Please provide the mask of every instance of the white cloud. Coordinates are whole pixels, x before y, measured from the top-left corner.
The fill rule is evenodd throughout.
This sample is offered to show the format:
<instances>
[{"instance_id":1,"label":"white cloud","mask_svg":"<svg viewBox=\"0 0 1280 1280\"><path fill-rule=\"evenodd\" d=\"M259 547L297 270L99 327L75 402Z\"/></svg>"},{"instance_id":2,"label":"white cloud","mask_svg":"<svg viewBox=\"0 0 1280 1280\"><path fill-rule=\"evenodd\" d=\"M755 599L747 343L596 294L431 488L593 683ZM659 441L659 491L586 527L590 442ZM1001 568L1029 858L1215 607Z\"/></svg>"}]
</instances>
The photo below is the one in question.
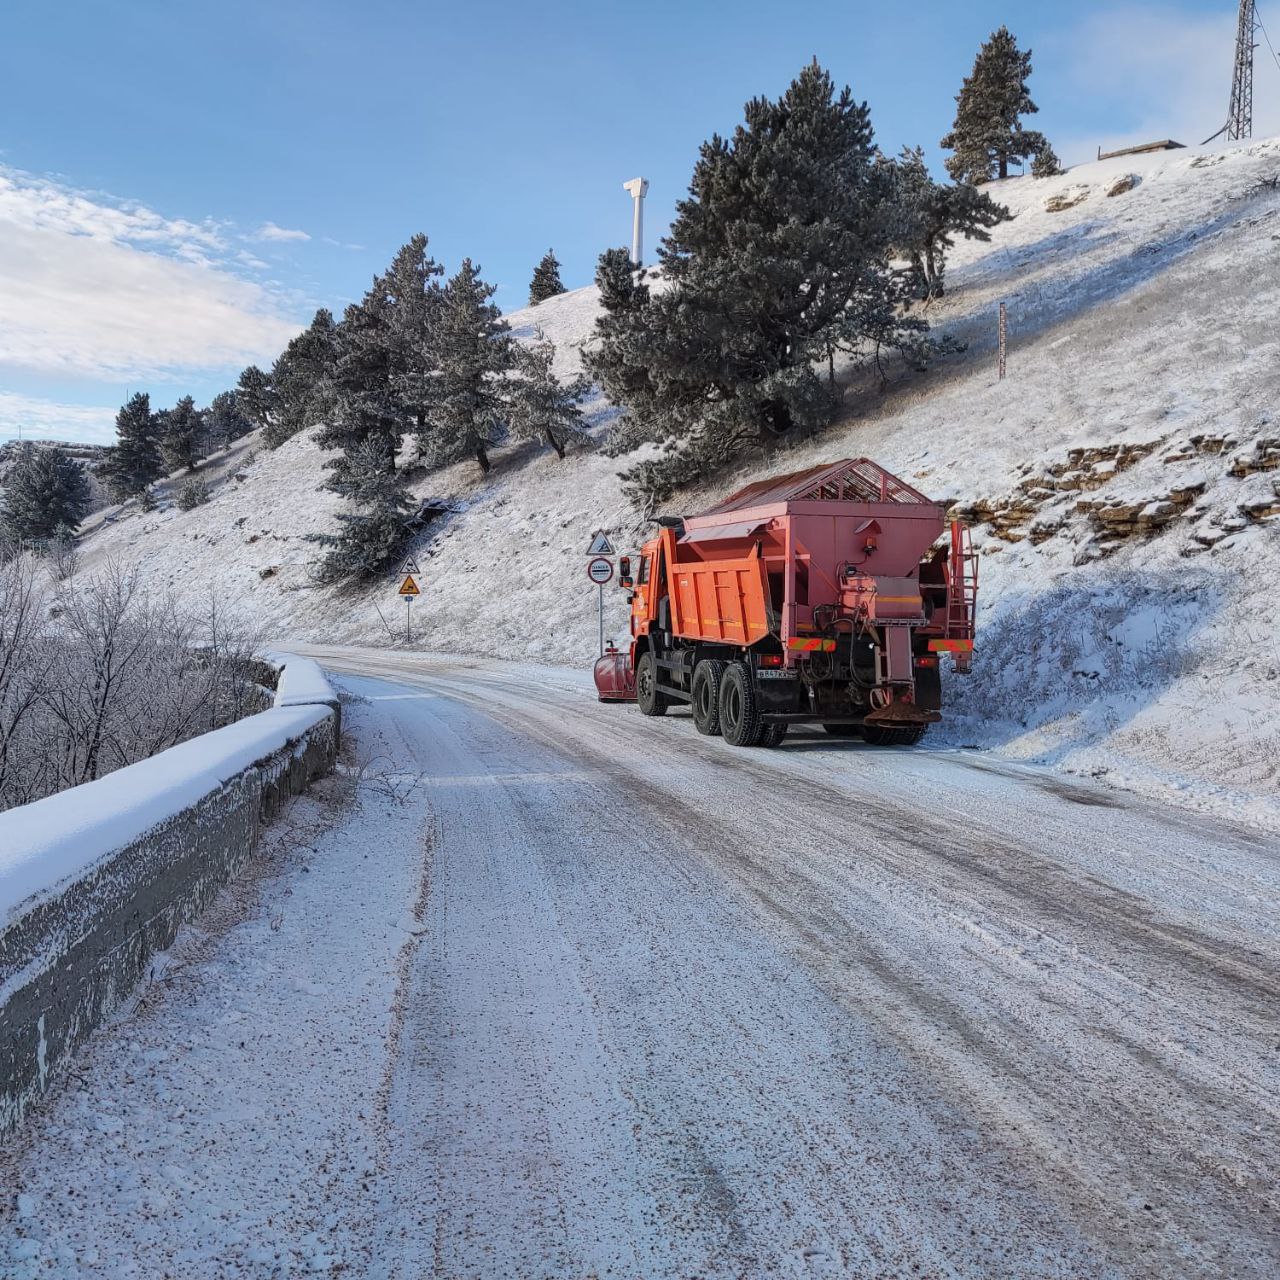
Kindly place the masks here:
<instances>
[{"instance_id":1,"label":"white cloud","mask_svg":"<svg viewBox=\"0 0 1280 1280\"><path fill-rule=\"evenodd\" d=\"M96 241L163 247L185 258L222 250L224 244L221 227L210 219L202 223L167 218L139 204L75 190L46 179L0 166L0 222L15 222L50 233L84 237Z\"/></svg>"},{"instance_id":2,"label":"white cloud","mask_svg":"<svg viewBox=\"0 0 1280 1280\"><path fill-rule=\"evenodd\" d=\"M1138 124L1131 129L1084 137L1053 139L1065 162L1093 159L1097 147L1107 150L1168 137L1195 147L1226 123L1236 25L1235 5L1225 5L1219 14L1194 13L1167 5L1121 5L1083 20L1066 49L1068 81L1075 93L1105 107L1112 102L1126 118L1138 114ZM1254 101L1254 137L1280 135L1280 74L1264 41L1257 50Z\"/></svg>"},{"instance_id":3,"label":"white cloud","mask_svg":"<svg viewBox=\"0 0 1280 1280\"><path fill-rule=\"evenodd\" d=\"M31 372L143 382L170 379L185 373L231 369L273 358L301 325L284 314L280 296L230 270L235 255L222 225L170 219L141 206L72 190L50 181L0 166L0 364Z\"/></svg>"},{"instance_id":4,"label":"white cloud","mask_svg":"<svg viewBox=\"0 0 1280 1280\"><path fill-rule=\"evenodd\" d=\"M311 240L310 234L302 230L283 228L268 220L256 231L255 238L262 241L279 242L288 242L295 241L302 242Z\"/></svg>"},{"instance_id":5,"label":"white cloud","mask_svg":"<svg viewBox=\"0 0 1280 1280\"><path fill-rule=\"evenodd\" d=\"M48 400L0 391L0 441L16 437L80 441L105 444L114 442L114 420L117 412L113 408L63 404Z\"/></svg>"}]
</instances>

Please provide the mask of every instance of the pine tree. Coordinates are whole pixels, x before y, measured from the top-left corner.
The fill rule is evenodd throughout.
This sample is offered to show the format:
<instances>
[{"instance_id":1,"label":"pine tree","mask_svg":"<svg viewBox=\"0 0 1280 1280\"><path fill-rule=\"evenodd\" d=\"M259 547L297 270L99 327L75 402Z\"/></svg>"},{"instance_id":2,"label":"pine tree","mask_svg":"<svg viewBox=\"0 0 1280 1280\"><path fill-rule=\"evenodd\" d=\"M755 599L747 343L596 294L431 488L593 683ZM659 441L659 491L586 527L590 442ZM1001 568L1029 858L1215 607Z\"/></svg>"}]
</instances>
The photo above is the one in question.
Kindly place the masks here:
<instances>
[{"instance_id":1,"label":"pine tree","mask_svg":"<svg viewBox=\"0 0 1280 1280\"><path fill-rule=\"evenodd\" d=\"M613 454L626 453L653 436L648 424L660 418L661 411L645 357L647 307L650 295L645 269L636 267L627 248L614 248L600 254L595 279L603 309L594 327L594 349L587 354L587 369L600 380L613 403L627 406L627 411L611 428L608 447Z\"/></svg>"},{"instance_id":2,"label":"pine tree","mask_svg":"<svg viewBox=\"0 0 1280 1280\"><path fill-rule=\"evenodd\" d=\"M331 312L321 307L316 313L309 327L289 342L285 350L274 364L268 381L270 388L263 440L268 448L275 449L296 434L325 420L333 409L333 374L336 355L336 328Z\"/></svg>"},{"instance_id":3,"label":"pine tree","mask_svg":"<svg viewBox=\"0 0 1280 1280\"><path fill-rule=\"evenodd\" d=\"M1031 170L1033 177L1040 178L1056 176L1063 174L1064 170L1056 153L1046 139L1036 152L1032 163Z\"/></svg>"},{"instance_id":4,"label":"pine tree","mask_svg":"<svg viewBox=\"0 0 1280 1280\"><path fill-rule=\"evenodd\" d=\"M435 370L434 334L443 299L438 280L444 269L427 254L428 237L420 232L399 250L387 271L377 282L388 303L387 324L391 348L390 381L404 418L404 429L420 434L424 431L427 412L432 399Z\"/></svg>"},{"instance_id":5,"label":"pine tree","mask_svg":"<svg viewBox=\"0 0 1280 1280\"><path fill-rule=\"evenodd\" d=\"M204 435L203 415L196 408L192 397L188 395L180 399L174 408L156 415L157 439L165 468L171 472L185 467L189 471L194 471L199 458Z\"/></svg>"},{"instance_id":6,"label":"pine tree","mask_svg":"<svg viewBox=\"0 0 1280 1280\"><path fill-rule=\"evenodd\" d=\"M945 253L953 247L955 235L986 242L990 240L989 229L1012 217L1008 210L969 184L946 185L935 182L927 169L922 148L904 148L900 157L893 165L897 184L897 199L902 214L896 250L911 261L912 294L923 301L944 296Z\"/></svg>"},{"instance_id":7,"label":"pine tree","mask_svg":"<svg viewBox=\"0 0 1280 1280\"><path fill-rule=\"evenodd\" d=\"M869 112L845 89L837 95L829 75L815 61L802 71L780 100L753 99L731 141L716 136L702 146L689 191L659 252L666 288L650 294L641 284L628 288L610 263L600 262L622 294L608 302L587 369L630 418L629 436L671 442L675 452L664 466L673 483L703 473L744 449L803 436L830 422L836 400L813 366L837 349L871 342L897 344L924 327L921 320L901 317L901 284L888 262L898 219L893 176L877 163ZM644 483L653 499L660 468L650 468Z\"/></svg>"},{"instance_id":8,"label":"pine tree","mask_svg":"<svg viewBox=\"0 0 1280 1280\"><path fill-rule=\"evenodd\" d=\"M964 81L957 99L957 114L951 131L941 141L941 146L955 152L946 162L947 171L958 182L979 184L995 177L1007 179L1010 161L1020 161L1048 146L1042 134L1023 129L1019 117L1038 112L1025 84L1032 71L1030 50L1022 52L1006 26L1002 26L981 46L971 73Z\"/></svg>"},{"instance_id":9,"label":"pine tree","mask_svg":"<svg viewBox=\"0 0 1280 1280\"><path fill-rule=\"evenodd\" d=\"M116 419L117 441L104 464L103 471L108 490L117 501L143 495L162 472L162 463L158 446L155 417L150 410L150 402L148 393L136 393L120 410Z\"/></svg>"},{"instance_id":10,"label":"pine tree","mask_svg":"<svg viewBox=\"0 0 1280 1280\"><path fill-rule=\"evenodd\" d=\"M73 534L89 510L91 503L91 489L84 468L61 449L25 442L18 446L15 460L0 492L0 541L15 543L44 543Z\"/></svg>"},{"instance_id":11,"label":"pine tree","mask_svg":"<svg viewBox=\"0 0 1280 1280\"><path fill-rule=\"evenodd\" d=\"M266 428L273 422L277 412L276 399L269 376L258 366L248 366L240 375L235 393L239 412L257 428Z\"/></svg>"},{"instance_id":12,"label":"pine tree","mask_svg":"<svg viewBox=\"0 0 1280 1280\"><path fill-rule=\"evenodd\" d=\"M511 434L519 439L542 439L563 459L567 442L586 442L585 419L579 406L592 389L589 380L579 376L562 383L553 372L555 348L539 328L535 335L535 343L518 349L517 367L521 375L515 384L510 421Z\"/></svg>"},{"instance_id":13,"label":"pine tree","mask_svg":"<svg viewBox=\"0 0 1280 1280\"><path fill-rule=\"evenodd\" d=\"M348 499L356 510L338 513L339 531L334 534L312 534L308 538L329 548L320 561L319 578L326 582L368 579L384 571L403 549L409 536L409 518L415 508L401 476L385 468L381 447L375 439L354 444L345 464L329 485Z\"/></svg>"},{"instance_id":14,"label":"pine tree","mask_svg":"<svg viewBox=\"0 0 1280 1280\"><path fill-rule=\"evenodd\" d=\"M473 456L485 474L491 467L487 449L501 438L510 416L506 381L516 362L512 337L498 307L489 301L496 290L481 279L478 268L467 258L445 287L433 343L437 372L425 429L419 440L421 451L435 466Z\"/></svg>"},{"instance_id":15,"label":"pine tree","mask_svg":"<svg viewBox=\"0 0 1280 1280\"><path fill-rule=\"evenodd\" d=\"M373 287L358 304L349 305L336 332L332 410L328 420L315 435L321 449L342 451L341 456L324 464L333 474L328 484L339 491L357 479L352 470L372 465L378 470L393 474L403 432L402 410L393 386L394 349L390 325L391 303L380 281L375 280Z\"/></svg>"},{"instance_id":16,"label":"pine tree","mask_svg":"<svg viewBox=\"0 0 1280 1280\"><path fill-rule=\"evenodd\" d=\"M236 393L232 391L224 391L214 397L202 415L205 426L205 437L204 452L207 456L226 448L233 442L253 430L253 423L241 413Z\"/></svg>"},{"instance_id":17,"label":"pine tree","mask_svg":"<svg viewBox=\"0 0 1280 1280\"><path fill-rule=\"evenodd\" d=\"M530 305L535 305L549 298L566 292L559 274L560 264L556 258L553 251L549 249L535 269L530 286L529 301Z\"/></svg>"},{"instance_id":18,"label":"pine tree","mask_svg":"<svg viewBox=\"0 0 1280 1280\"><path fill-rule=\"evenodd\" d=\"M599 258L595 280L600 293L601 304L612 314L633 309L647 301L648 291L643 282L646 272L644 268L639 268L633 263L628 249L619 247L604 251Z\"/></svg>"}]
</instances>

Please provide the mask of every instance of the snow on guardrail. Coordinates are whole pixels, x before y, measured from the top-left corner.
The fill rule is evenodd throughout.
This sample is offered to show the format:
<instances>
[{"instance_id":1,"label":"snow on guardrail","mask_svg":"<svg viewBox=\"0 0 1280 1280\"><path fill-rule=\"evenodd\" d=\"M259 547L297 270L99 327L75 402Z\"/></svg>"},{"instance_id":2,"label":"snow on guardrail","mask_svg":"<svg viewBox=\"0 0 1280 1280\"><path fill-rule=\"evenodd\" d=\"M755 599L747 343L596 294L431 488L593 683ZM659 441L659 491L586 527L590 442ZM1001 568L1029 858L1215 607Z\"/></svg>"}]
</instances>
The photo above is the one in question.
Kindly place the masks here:
<instances>
[{"instance_id":1,"label":"snow on guardrail","mask_svg":"<svg viewBox=\"0 0 1280 1280\"><path fill-rule=\"evenodd\" d=\"M287 653L269 651L259 656L272 665L280 668L274 704L277 708L304 705L324 704L336 708L339 704L338 696L329 683L320 666L314 660Z\"/></svg>"},{"instance_id":2,"label":"snow on guardrail","mask_svg":"<svg viewBox=\"0 0 1280 1280\"><path fill-rule=\"evenodd\" d=\"M0 814L0 929L21 905L42 891L51 891L92 869L94 865L191 806L246 769L300 737L330 714L326 707L312 705L269 710L179 744L155 756L116 771L105 777Z\"/></svg>"},{"instance_id":3,"label":"snow on guardrail","mask_svg":"<svg viewBox=\"0 0 1280 1280\"><path fill-rule=\"evenodd\" d=\"M275 653L262 658L278 672L276 706L78 787L0 814L0 1135L13 1128L92 1031L145 975L152 956L170 946L180 926L197 917L252 856L262 827L287 798L333 767L339 744L340 699L313 661Z\"/></svg>"}]
</instances>

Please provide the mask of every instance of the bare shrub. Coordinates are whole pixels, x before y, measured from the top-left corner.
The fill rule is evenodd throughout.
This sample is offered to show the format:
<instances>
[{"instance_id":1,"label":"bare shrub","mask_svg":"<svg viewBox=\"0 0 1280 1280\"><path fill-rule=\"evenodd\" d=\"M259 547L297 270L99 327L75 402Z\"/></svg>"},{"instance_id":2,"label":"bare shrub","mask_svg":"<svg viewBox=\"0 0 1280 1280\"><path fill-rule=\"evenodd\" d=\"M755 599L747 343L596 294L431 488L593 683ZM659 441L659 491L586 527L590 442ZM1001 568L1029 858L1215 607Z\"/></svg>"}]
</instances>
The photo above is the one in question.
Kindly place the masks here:
<instances>
[{"instance_id":1,"label":"bare shrub","mask_svg":"<svg viewBox=\"0 0 1280 1280\"><path fill-rule=\"evenodd\" d=\"M261 691L246 674L257 638L212 607L201 617L182 610L170 593L146 592L136 574L114 565L59 592L60 606L54 607L32 557L19 556L0 564L0 811L97 778L263 708Z\"/></svg>"},{"instance_id":2,"label":"bare shrub","mask_svg":"<svg viewBox=\"0 0 1280 1280\"><path fill-rule=\"evenodd\" d=\"M79 550L74 534L61 529L55 536L46 542L44 552L50 573L57 582L68 581L74 577L79 565Z\"/></svg>"}]
</instances>

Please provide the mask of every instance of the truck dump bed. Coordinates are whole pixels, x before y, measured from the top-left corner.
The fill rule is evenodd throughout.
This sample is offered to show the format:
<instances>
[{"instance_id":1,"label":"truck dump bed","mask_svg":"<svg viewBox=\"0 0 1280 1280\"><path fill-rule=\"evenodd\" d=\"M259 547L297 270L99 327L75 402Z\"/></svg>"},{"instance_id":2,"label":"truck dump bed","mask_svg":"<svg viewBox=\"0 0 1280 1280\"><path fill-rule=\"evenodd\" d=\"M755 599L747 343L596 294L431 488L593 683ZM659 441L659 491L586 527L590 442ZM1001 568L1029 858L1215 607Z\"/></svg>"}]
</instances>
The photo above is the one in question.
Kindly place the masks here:
<instances>
[{"instance_id":1,"label":"truck dump bed","mask_svg":"<svg viewBox=\"0 0 1280 1280\"><path fill-rule=\"evenodd\" d=\"M904 620L925 623L919 571L923 556L945 531L943 508L868 459L846 460L749 485L710 509L687 519L679 536L670 530L671 630L683 638L751 646L772 633L788 648L803 652L795 643L817 630L815 611L859 609L866 622Z\"/></svg>"}]
</instances>

